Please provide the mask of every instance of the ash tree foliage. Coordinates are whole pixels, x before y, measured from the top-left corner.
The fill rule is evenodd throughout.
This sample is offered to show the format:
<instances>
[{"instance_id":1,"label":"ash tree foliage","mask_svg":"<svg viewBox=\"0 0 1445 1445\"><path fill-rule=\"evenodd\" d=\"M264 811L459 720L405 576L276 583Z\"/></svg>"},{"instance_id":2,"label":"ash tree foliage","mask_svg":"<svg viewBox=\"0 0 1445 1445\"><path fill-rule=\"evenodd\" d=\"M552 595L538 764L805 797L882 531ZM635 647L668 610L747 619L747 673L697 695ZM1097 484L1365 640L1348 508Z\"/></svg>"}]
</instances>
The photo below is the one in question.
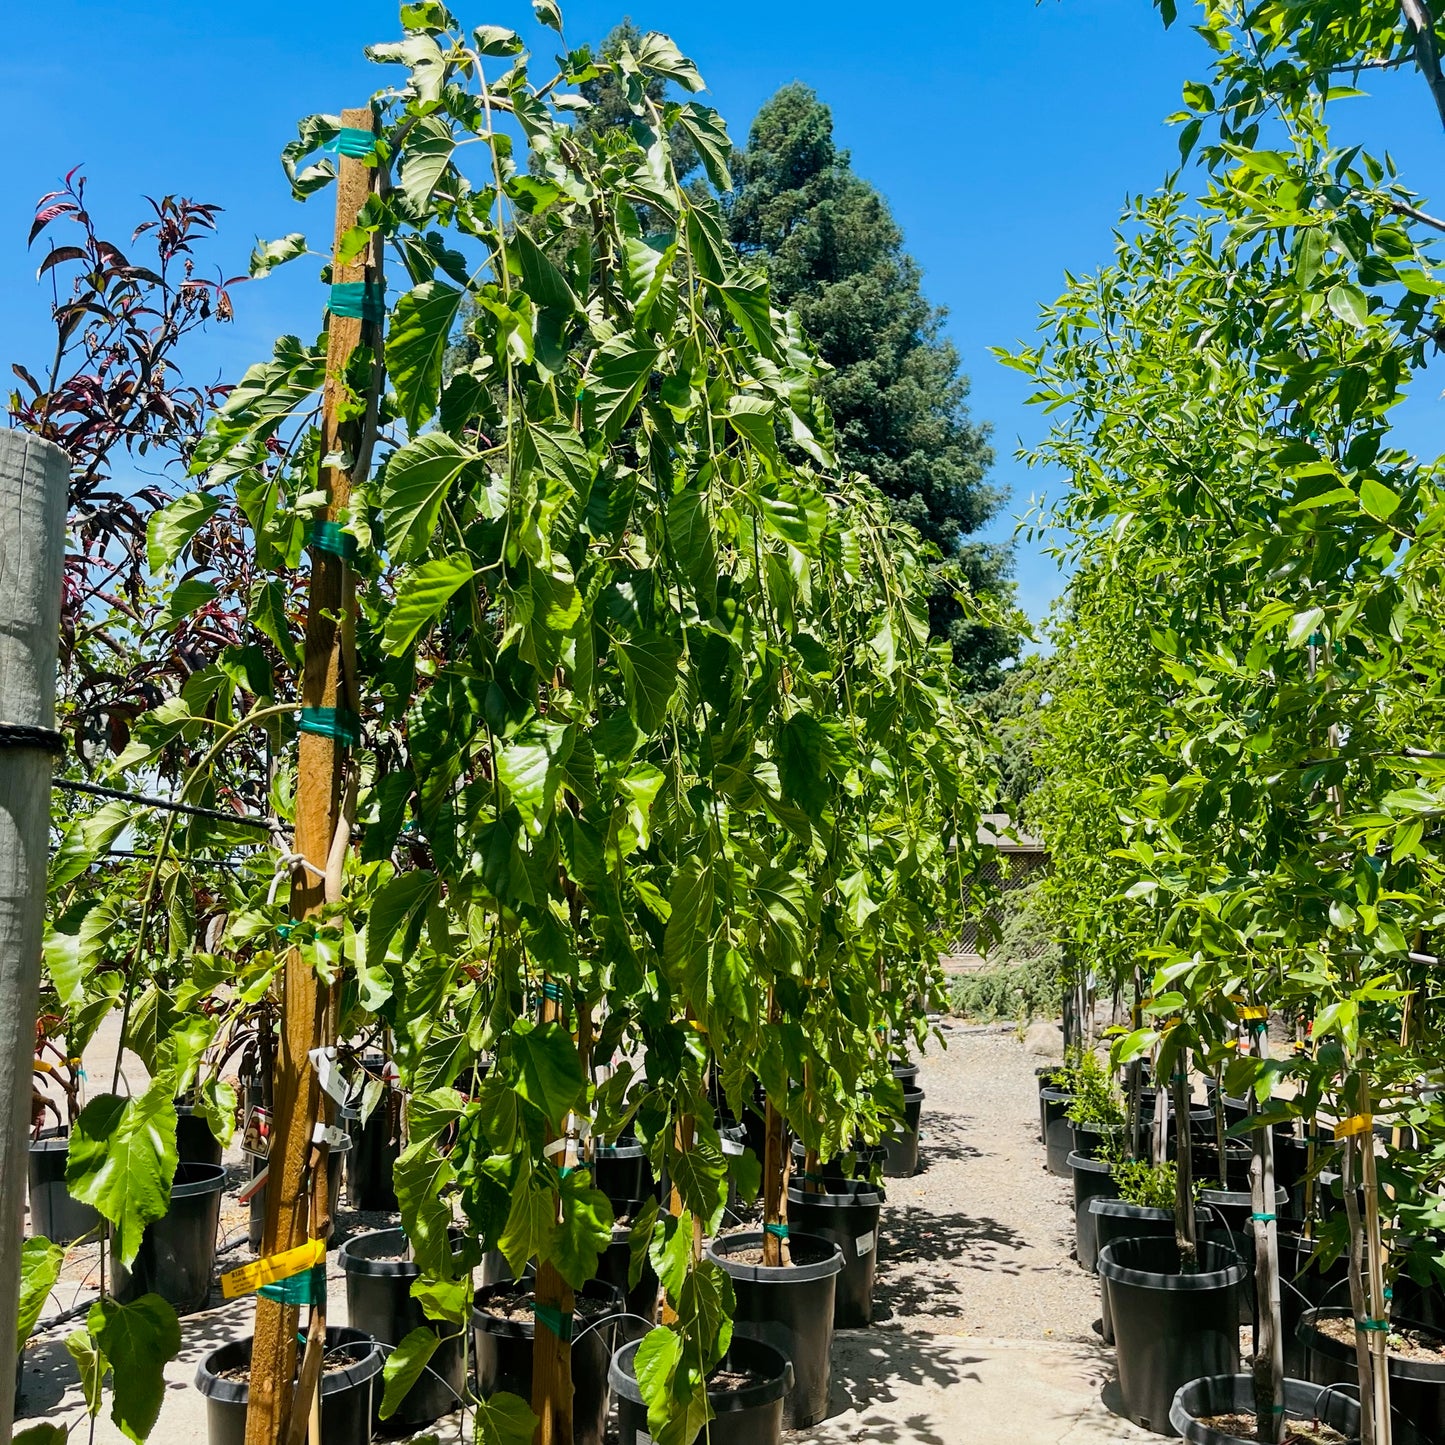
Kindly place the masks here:
<instances>
[{"instance_id":1,"label":"ash tree foliage","mask_svg":"<svg viewBox=\"0 0 1445 1445\"><path fill-rule=\"evenodd\" d=\"M1350 1248L1352 1309L1356 1319L1384 1318L1395 1272L1441 1272L1435 1249L1445 1118L1421 1080L1438 1062L1441 746L1441 462L1407 452L1392 430L1392 414L1434 354L1444 315L1438 223L1385 159L1335 139L1330 123L1363 73L1413 64L1436 90L1438 35L1423 6L1208 3L1201 30L1218 57L1210 83L1190 83L1175 121L1200 194L1190 198L1179 179L1128 208L1110 266L1078 280L1044 315L1042 343L1013 357L1058 420L1034 458L1066 467L1074 486L1052 519L1078 571L1059 630L1063 649L1043 727L1046 778L1034 805L1053 852L1056 920L1103 982L1140 980L1141 1025L1115 1045L1121 1063L1153 1049L1162 1072L1190 1053L1237 1091L1253 1086L1265 1121L1289 1113L1365 1120L1319 1160L1343 1172L1346 1210L1323 1230L1327 1254ZM1246 1052L1236 1036L1240 1008L1282 1011L1310 1042L1284 1060ZM1383 1333L1359 1330L1364 1440L1389 1439ZM1260 1439L1278 1439L1278 1381L1263 1350L1255 1367ZM1412 1129L1376 1160L1367 1123L1380 1114ZM1299 1091L1293 1105L1267 1102L1282 1076Z\"/></svg>"},{"instance_id":2,"label":"ash tree foliage","mask_svg":"<svg viewBox=\"0 0 1445 1445\"><path fill-rule=\"evenodd\" d=\"M717 1227L731 1181L755 1194L757 1161L724 1157L710 1083L738 1115L757 1089L824 1156L887 1132L903 1103L888 1063L893 1040L924 1028L916 1000L942 1000L938 952L956 924L974 865L980 804L992 791L981 725L957 700L950 647L931 636L926 544L840 455L817 354L798 315L780 306L764 269L736 255L720 204L679 172L695 155L716 193L731 190L726 131L692 65L664 35L636 36L603 60L568 46L555 5L537 0L560 54L537 74L516 33L492 24L465 30L436 2L402 6L403 37L367 51L388 73L376 100L371 193L341 253L386 258L367 307L382 339L327 379L324 337L286 336L234 386L193 453L193 489L157 515L173 611L209 573L202 526L224 521L254 553L250 590L204 595L238 631L240 643L135 722L116 779L170 766L187 800L210 805L249 771L264 766L277 844L202 817L167 821L139 878L117 874L64 922L50 977L57 1013L78 1023L123 1006L125 1037L157 1075L146 1096L92 1100L70 1151L70 1183L130 1240L163 1211L174 1166L174 1094L194 1081L222 1113L214 1059L246 1028L271 1028L270 1002L287 952L339 989L342 1039L388 1028L411 1103L396 1185L429 1312L465 1327L468 1276L486 1248L551 1265L572 1289L592 1277L614 1221L585 1166L587 1143L635 1131L678 1187L682 1218L646 1211L632 1227L636 1251L650 1250L677 1322L648 1335L637 1361L655 1439L688 1445L708 1418L704 1379L730 1342L731 1285L693 1249L694 1224ZM356 676L345 683L360 726L343 785L360 841L340 862L343 898L302 923L287 918L301 619L321 466L320 394L329 383L362 429L341 541L357 581ZM330 199L340 122L313 114L283 156L294 195ZM59 855L70 900L129 817L122 808L78 821ZM532 1438L526 1404L500 1397L468 1404L485 1445ZM331 223L327 207L314 247L299 234L257 247L255 274L317 254ZM576 124L603 82L630 115L627 127ZM393 1398L420 1366L403 1348L386 1367ZM565 1136L583 1159L574 1170L548 1145ZM203 869L217 844L230 845L229 869Z\"/></svg>"}]
</instances>

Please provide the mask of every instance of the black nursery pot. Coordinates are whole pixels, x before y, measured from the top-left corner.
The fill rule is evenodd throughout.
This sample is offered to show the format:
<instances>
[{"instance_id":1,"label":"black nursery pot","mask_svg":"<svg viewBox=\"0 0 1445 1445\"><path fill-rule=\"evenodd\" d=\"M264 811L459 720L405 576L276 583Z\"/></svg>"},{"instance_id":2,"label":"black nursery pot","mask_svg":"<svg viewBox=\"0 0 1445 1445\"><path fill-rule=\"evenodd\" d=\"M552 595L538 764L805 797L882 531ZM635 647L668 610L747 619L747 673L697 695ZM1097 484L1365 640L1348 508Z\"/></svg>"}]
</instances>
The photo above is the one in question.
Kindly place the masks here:
<instances>
[{"instance_id":1,"label":"black nursery pot","mask_svg":"<svg viewBox=\"0 0 1445 1445\"><path fill-rule=\"evenodd\" d=\"M43 1236L55 1244L68 1244L98 1229L101 1218L95 1209L71 1196L65 1183L69 1131L49 1128L29 1144L28 1169L29 1201L31 1234Z\"/></svg>"},{"instance_id":2,"label":"black nursery pot","mask_svg":"<svg viewBox=\"0 0 1445 1445\"><path fill-rule=\"evenodd\" d=\"M393 1168L402 1148L400 1137L393 1137L395 1089L388 1088L364 1123L361 1119L359 1106L348 1110L347 1126L350 1139L350 1150L346 1162L347 1202L353 1210L372 1212L393 1212L399 1208L393 1177Z\"/></svg>"},{"instance_id":3,"label":"black nursery pot","mask_svg":"<svg viewBox=\"0 0 1445 1445\"><path fill-rule=\"evenodd\" d=\"M157 1293L183 1315L203 1308L209 1295L216 1253L221 1201L227 1182L225 1169L218 1164L182 1163L177 1166L167 1215L146 1225L137 1257L128 1268L112 1253L114 1296L125 1305L148 1293Z\"/></svg>"},{"instance_id":4,"label":"black nursery pot","mask_svg":"<svg viewBox=\"0 0 1445 1445\"><path fill-rule=\"evenodd\" d=\"M865 1328L871 1321L883 1193L865 1182L849 1181L829 1185L826 1193L808 1193L796 1187L789 1188L788 1211L789 1222L807 1235L831 1241L841 1251L843 1266L836 1278L833 1324L835 1329Z\"/></svg>"},{"instance_id":5,"label":"black nursery pot","mask_svg":"<svg viewBox=\"0 0 1445 1445\"><path fill-rule=\"evenodd\" d=\"M706 1439L713 1445L779 1445L783 1427L783 1400L793 1385L793 1367L780 1351L758 1340L735 1337L718 1370L750 1376L750 1382L740 1389L707 1388L707 1398L715 1418L708 1423ZM635 1357L639 1342L634 1340L618 1350L610 1363L609 1380L618 1402L618 1445L645 1445L651 1441L646 1408L635 1376Z\"/></svg>"},{"instance_id":6,"label":"black nursery pot","mask_svg":"<svg viewBox=\"0 0 1445 1445\"><path fill-rule=\"evenodd\" d=\"M1150 1208L1133 1204L1118 1198L1096 1195L1089 1200L1088 1207L1093 1219L1096 1253L1118 1239L1138 1237L1173 1238L1175 1233L1173 1209ZM1100 1275L1100 1285L1102 1338L1106 1344L1114 1344L1112 1317L1107 1278ZM1196 1237L1202 1235L1207 1221L1203 1213L1196 1213Z\"/></svg>"},{"instance_id":7,"label":"black nursery pot","mask_svg":"<svg viewBox=\"0 0 1445 1445\"><path fill-rule=\"evenodd\" d=\"M632 1201L647 1199L653 1190L653 1174L644 1146L634 1138L625 1137L611 1145L596 1145L590 1165L593 1186L608 1197L616 1213L622 1213Z\"/></svg>"},{"instance_id":8,"label":"black nursery pot","mask_svg":"<svg viewBox=\"0 0 1445 1445\"><path fill-rule=\"evenodd\" d=\"M178 1161L183 1164L190 1163L220 1166L223 1152L221 1141L216 1138L206 1118L191 1104L178 1101L176 1105L177 1122L176 1139Z\"/></svg>"},{"instance_id":9,"label":"black nursery pot","mask_svg":"<svg viewBox=\"0 0 1445 1445\"><path fill-rule=\"evenodd\" d=\"M922 1088L912 1088L904 1084L904 1121L902 1127L885 1140L886 1153L883 1168L884 1176L890 1178L910 1178L917 1172L919 1157L919 1131L924 1095Z\"/></svg>"},{"instance_id":10,"label":"black nursery pot","mask_svg":"<svg viewBox=\"0 0 1445 1445\"><path fill-rule=\"evenodd\" d=\"M1089 1206L1095 1198L1117 1198L1118 1186L1112 1174L1112 1165L1108 1162L1071 1153L1068 1160L1073 1177L1076 1245L1075 1250L1077 1262L1090 1273L1096 1269L1097 1254L1096 1219Z\"/></svg>"},{"instance_id":11,"label":"black nursery pot","mask_svg":"<svg viewBox=\"0 0 1445 1445\"><path fill-rule=\"evenodd\" d=\"M452 1324L429 1320L420 1304L410 1293L412 1283L421 1273L415 1261L394 1257L406 1251L406 1236L400 1228L363 1233L347 1241L339 1251L338 1262L346 1277L347 1316L352 1326L377 1340L383 1346L397 1347L412 1330L427 1329L437 1334L441 1341L425 1369L389 1419L381 1424L383 1429L418 1429L454 1411L464 1399L466 1363L463 1337ZM379 1409L383 1392L377 1389L374 1404Z\"/></svg>"},{"instance_id":12,"label":"black nursery pot","mask_svg":"<svg viewBox=\"0 0 1445 1445\"><path fill-rule=\"evenodd\" d=\"M352 1146L349 1136L341 1145L332 1145L328 1151L328 1179L329 1195L335 1209L335 1202L339 1197L342 1179L343 1163ZM252 1250L258 1253L261 1247L264 1225L266 1184L264 1185L249 1200L249 1243Z\"/></svg>"},{"instance_id":13,"label":"black nursery pot","mask_svg":"<svg viewBox=\"0 0 1445 1445\"><path fill-rule=\"evenodd\" d=\"M1421 1438L1436 1445L1445 1439L1445 1362L1413 1360L1387 1354L1387 1368L1392 1414L1412 1426ZM1341 1385L1358 1390L1358 1374L1354 1343L1336 1340L1317 1329L1316 1320L1332 1317L1350 1319L1353 1312L1347 1307L1328 1307L1303 1312L1298 1327L1298 1336L1306 1352L1306 1373L1312 1384ZM1424 1328L1417 1322L1399 1318L1391 1323L1402 1328Z\"/></svg>"},{"instance_id":14,"label":"black nursery pot","mask_svg":"<svg viewBox=\"0 0 1445 1445\"><path fill-rule=\"evenodd\" d=\"M901 1083L905 1091L914 1088L919 1087L917 1082L921 1071L921 1066L918 1062L903 1060L894 1060L891 1067L893 1076Z\"/></svg>"},{"instance_id":15,"label":"black nursery pot","mask_svg":"<svg viewBox=\"0 0 1445 1445\"><path fill-rule=\"evenodd\" d=\"M882 1145L872 1146L857 1144L852 1151L819 1164L819 1172L823 1181L830 1190L841 1184L856 1182L868 1182L875 1171L885 1164L888 1150ZM791 1148L794 1176L802 1176L806 1161L806 1151L801 1141L794 1139Z\"/></svg>"},{"instance_id":16,"label":"black nursery pot","mask_svg":"<svg viewBox=\"0 0 1445 1445\"><path fill-rule=\"evenodd\" d=\"M571 1365L574 1394L574 1445L604 1445L610 1398L608 1370L615 1342L616 1316L622 1309L622 1297L614 1287L594 1278L579 1293L582 1298L605 1305L602 1316L575 1314L571 1352ZM477 1386L483 1399L503 1390L531 1400L535 1321L530 1313L523 1319L504 1318L491 1312L488 1306L519 1294L530 1294L535 1283L531 1278L485 1286L475 1292L472 1320Z\"/></svg>"},{"instance_id":17,"label":"black nursery pot","mask_svg":"<svg viewBox=\"0 0 1445 1445\"><path fill-rule=\"evenodd\" d=\"M1287 1376L1308 1379L1307 1352L1298 1335L1299 1323L1305 1311L1326 1304L1332 1295L1337 1299L1348 1278L1348 1259L1343 1253L1327 1267L1311 1259L1316 1243L1281 1229L1277 1234L1280 1274L1280 1298L1285 1370Z\"/></svg>"},{"instance_id":18,"label":"black nursery pot","mask_svg":"<svg viewBox=\"0 0 1445 1445\"><path fill-rule=\"evenodd\" d=\"M1206 1241L1198 1246L1198 1273L1180 1274L1180 1255L1173 1238L1119 1238L1099 1252L1098 1273L1108 1281L1115 1337L1119 1386L1126 1415L1137 1424L1156 1433L1169 1433L1170 1408L1180 1387L1200 1377L1235 1374L1239 1369L1238 1290L1245 1269L1235 1254Z\"/></svg>"},{"instance_id":19,"label":"black nursery pot","mask_svg":"<svg viewBox=\"0 0 1445 1445\"><path fill-rule=\"evenodd\" d=\"M1255 1308L1253 1229L1249 1217L1253 1210L1253 1196L1249 1190L1221 1190L1204 1188L1199 1191L1197 1198L1202 1211L1208 1215L1210 1223L1204 1237L1238 1254L1246 1269L1239 1293L1240 1325L1250 1325L1254 1322ZM1276 1188L1275 1213L1282 1212L1288 1197L1284 1188Z\"/></svg>"},{"instance_id":20,"label":"black nursery pot","mask_svg":"<svg viewBox=\"0 0 1445 1445\"><path fill-rule=\"evenodd\" d=\"M1176 1394L1168 1418L1175 1432L1194 1445L1236 1445L1239 1437L1222 1433L1199 1422L1215 1415L1241 1413L1251 1416L1255 1409L1253 1376L1237 1374L1201 1378L1183 1385ZM1286 1418L1321 1421L1351 1441L1359 1434L1359 1402L1340 1391L1288 1377L1283 1383Z\"/></svg>"},{"instance_id":21,"label":"black nursery pot","mask_svg":"<svg viewBox=\"0 0 1445 1445\"><path fill-rule=\"evenodd\" d=\"M627 1314L638 1318L623 1319L619 1325L619 1339L624 1342L640 1338L650 1326L643 1321L652 1321L655 1317L660 1284L648 1254L644 1253L637 1285L629 1289L632 1255L629 1226L615 1223L610 1244L599 1256L597 1278L614 1287L624 1299ZM627 1201L617 1212L618 1218L634 1218L645 1208L646 1200Z\"/></svg>"},{"instance_id":22,"label":"black nursery pot","mask_svg":"<svg viewBox=\"0 0 1445 1445\"><path fill-rule=\"evenodd\" d=\"M734 1319L735 1337L763 1340L791 1360L795 1381L783 1400L783 1426L788 1429L806 1428L822 1420L827 1412L830 1382L830 1356L837 1277L843 1266L843 1255L833 1242L801 1233L789 1235L790 1250L797 1263L780 1267L746 1263L735 1257L742 1252L762 1249L763 1231L746 1231L717 1238L707 1245L707 1255L730 1275L736 1298Z\"/></svg>"},{"instance_id":23,"label":"black nursery pot","mask_svg":"<svg viewBox=\"0 0 1445 1445\"><path fill-rule=\"evenodd\" d=\"M368 1445L372 1437L373 1395L381 1396L380 1375L384 1362L382 1349L361 1330L345 1327L329 1327L326 1332L327 1361L344 1348L355 1360L343 1369L327 1370L321 1378L320 1445ZM207 1445L244 1445L246 1414L249 1390L248 1382L220 1378L221 1372L249 1367L253 1340L249 1337L226 1344L206 1355L198 1369L194 1384L207 1400Z\"/></svg>"},{"instance_id":24,"label":"black nursery pot","mask_svg":"<svg viewBox=\"0 0 1445 1445\"><path fill-rule=\"evenodd\" d=\"M1065 1179L1070 1175L1068 1159L1073 1150L1073 1127L1066 1114L1073 1095L1057 1089L1040 1089L1040 1107L1049 1173Z\"/></svg>"}]
</instances>

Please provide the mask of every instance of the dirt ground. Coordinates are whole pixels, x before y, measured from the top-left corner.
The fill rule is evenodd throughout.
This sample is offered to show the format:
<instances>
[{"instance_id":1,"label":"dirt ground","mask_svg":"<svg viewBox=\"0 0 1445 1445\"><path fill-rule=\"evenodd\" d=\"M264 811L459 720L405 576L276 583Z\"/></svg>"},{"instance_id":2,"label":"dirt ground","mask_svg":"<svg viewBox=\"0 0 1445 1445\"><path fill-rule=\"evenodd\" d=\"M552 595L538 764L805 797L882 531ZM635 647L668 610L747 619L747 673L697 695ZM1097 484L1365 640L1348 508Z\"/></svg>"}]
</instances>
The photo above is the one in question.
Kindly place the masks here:
<instances>
[{"instance_id":1,"label":"dirt ground","mask_svg":"<svg viewBox=\"0 0 1445 1445\"><path fill-rule=\"evenodd\" d=\"M822 1425L788 1438L828 1445L949 1445L987 1437L1005 1423L1013 1445L1095 1445L1152 1438L1110 1411L1112 1353L1099 1342L1097 1286L1072 1260L1072 1198L1069 1183L1048 1175L1039 1142L1035 1068L1046 1059L1026 1049L1013 1031L947 1025L923 1058L920 1172L910 1180L889 1180L881 1232L874 1326L834 1337L831 1414ZM250 1332L251 1301L222 1302L216 1288L208 1309L183 1320L183 1352L167 1369L168 1392L153 1439L161 1445L202 1445L206 1438L205 1405L192 1384L198 1360L221 1342ZM83 1421L84 1408L63 1339L73 1324L41 1329L29 1348L17 1429L42 1418L67 1425ZM76 1249L46 1317L92 1300L99 1251ZM218 1271L249 1261L244 1211L228 1196L223 1214ZM345 1287L333 1253L329 1294L332 1321L344 1322ZM389 1222L341 1210L342 1236ZM102 1445L121 1445L121 1432L102 1417L93 1436ZM443 1441L469 1438L458 1418L433 1428Z\"/></svg>"}]
</instances>

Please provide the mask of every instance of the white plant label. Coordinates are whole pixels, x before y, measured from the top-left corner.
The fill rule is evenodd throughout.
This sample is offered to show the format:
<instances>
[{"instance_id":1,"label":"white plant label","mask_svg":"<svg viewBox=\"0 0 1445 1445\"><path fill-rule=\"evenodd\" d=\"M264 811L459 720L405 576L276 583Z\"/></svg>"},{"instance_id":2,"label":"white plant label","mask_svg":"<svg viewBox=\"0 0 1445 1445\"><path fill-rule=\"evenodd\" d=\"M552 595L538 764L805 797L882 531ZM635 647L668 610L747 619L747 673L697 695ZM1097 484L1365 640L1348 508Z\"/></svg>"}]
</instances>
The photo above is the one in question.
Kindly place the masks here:
<instances>
[{"instance_id":1,"label":"white plant label","mask_svg":"<svg viewBox=\"0 0 1445 1445\"><path fill-rule=\"evenodd\" d=\"M873 1251L875 1240L875 1236L872 1231L856 1239L856 1252L859 1257L865 1257Z\"/></svg>"}]
</instances>

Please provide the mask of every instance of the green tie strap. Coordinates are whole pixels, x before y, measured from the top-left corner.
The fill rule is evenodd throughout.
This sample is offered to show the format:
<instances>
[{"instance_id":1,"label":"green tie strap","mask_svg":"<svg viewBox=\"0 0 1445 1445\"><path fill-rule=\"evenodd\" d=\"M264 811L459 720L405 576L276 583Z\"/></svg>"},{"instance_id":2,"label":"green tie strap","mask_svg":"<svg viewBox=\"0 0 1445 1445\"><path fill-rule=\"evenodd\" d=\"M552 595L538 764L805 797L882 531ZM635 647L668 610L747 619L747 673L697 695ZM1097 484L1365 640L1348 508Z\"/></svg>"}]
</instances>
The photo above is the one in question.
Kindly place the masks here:
<instances>
[{"instance_id":1,"label":"green tie strap","mask_svg":"<svg viewBox=\"0 0 1445 1445\"><path fill-rule=\"evenodd\" d=\"M785 1241L789 1236L789 1226L785 1223L768 1222L764 1226L765 1233Z\"/></svg>"},{"instance_id":2,"label":"green tie strap","mask_svg":"<svg viewBox=\"0 0 1445 1445\"><path fill-rule=\"evenodd\" d=\"M286 1305L297 1305L324 1304L326 1297L326 1267L323 1263L289 1277L260 1287L257 1294L270 1300Z\"/></svg>"},{"instance_id":3,"label":"green tie strap","mask_svg":"<svg viewBox=\"0 0 1445 1445\"><path fill-rule=\"evenodd\" d=\"M573 1332L573 1314L569 1311L563 1311L554 1306L536 1302L534 1306L534 1318L562 1341L571 1341Z\"/></svg>"},{"instance_id":4,"label":"green tie strap","mask_svg":"<svg viewBox=\"0 0 1445 1445\"><path fill-rule=\"evenodd\" d=\"M385 300L383 287L376 282L337 282L330 287L328 309L333 316L355 318L378 323L385 318Z\"/></svg>"},{"instance_id":5,"label":"green tie strap","mask_svg":"<svg viewBox=\"0 0 1445 1445\"><path fill-rule=\"evenodd\" d=\"M373 131L352 127L342 127L333 141L327 144L323 149L330 150L339 155L355 159L365 159L375 154L377 138Z\"/></svg>"},{"instance_id":6,"label":"green tie strap","mask_svg":"<svg viewBox=\"0 0 1445 1445\"><path fill-rule=\"evenodd\" d=\"M357 746L361 736L361 720L357 714L346 709L330 708L306 708L301 711L299 726L300 732L333 738L347 746Z\"/></svg>"},{"instance_id":7,"label":"green tie strap","mask_svg":"<svg viewBox=\"0 0 1445 1445\"><path fill-rule=\"evenodd\" d=\"M313 549L346 560L353 560L357 554L357 541L337 523L329 521L313 521L308 525L307 534L308 545Z\"/></svg>"}]
</instances>

